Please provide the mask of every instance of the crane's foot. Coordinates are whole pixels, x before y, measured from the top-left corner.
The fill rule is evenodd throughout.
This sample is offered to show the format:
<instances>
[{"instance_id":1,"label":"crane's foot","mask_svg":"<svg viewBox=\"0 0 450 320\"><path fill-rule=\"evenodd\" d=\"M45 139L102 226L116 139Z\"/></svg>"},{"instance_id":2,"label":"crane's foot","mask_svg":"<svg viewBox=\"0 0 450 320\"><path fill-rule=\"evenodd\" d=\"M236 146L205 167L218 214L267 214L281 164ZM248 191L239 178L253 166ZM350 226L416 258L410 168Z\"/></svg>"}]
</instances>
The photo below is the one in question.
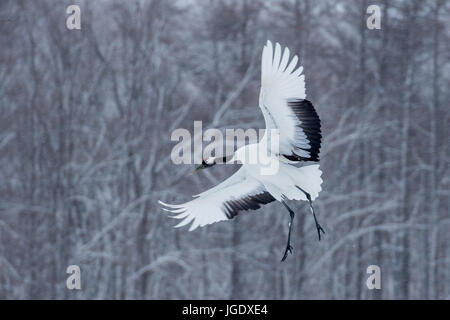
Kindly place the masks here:
<instances>
[{"instance_id":1,"label":"crane's foot","mask_svg":"<svg viewBox=\"0 0 450 320\"><path fill-rule=\"evenodd\" d=\"M304 193L309 203L312 215L313 215L316 227L318 234L319 242L321 239L321 231L324 235L325 233L325 231L324 230L318 222L316 217L310 194L301 188L297 186L298 189Z\"/></svg>"},{"instance_id":2,"label":"crane's foot","mask_svg":"<svg viewBox=\"0 0 450 320\"><path fill-rule=\"evenodd\" d=\"M321 231L324 235L325 233L325 231L324 230L318 222L316 220L316 227L318 234L319 242L321 239Z\"/></svg>"},{"instance_id":3,"label":"crane's foot","mask_svg":"<svg viewBox=\"0 0 450 320\"><path fill-rule=\"evenodd\" d=\"M319 242L321 239L321 231L324 235L325 233L325 231L324 230L318 222L317 217L316 217L314 209L312 205L312 203L310 200L310 208L313 215L314 220L318 234Z\"/></svg>"},{"instance_id":4,"label":"crane's foot","mask_svg":"<svg viewBox=\"0 0 450 320\"><path fill-rule=\"evenodd\" d=\"M288 253L292 254L293 247L289 244L288 244L285 251L284 255L281 261L284 262L288 255Z\"/></svg>"}]
</instances>

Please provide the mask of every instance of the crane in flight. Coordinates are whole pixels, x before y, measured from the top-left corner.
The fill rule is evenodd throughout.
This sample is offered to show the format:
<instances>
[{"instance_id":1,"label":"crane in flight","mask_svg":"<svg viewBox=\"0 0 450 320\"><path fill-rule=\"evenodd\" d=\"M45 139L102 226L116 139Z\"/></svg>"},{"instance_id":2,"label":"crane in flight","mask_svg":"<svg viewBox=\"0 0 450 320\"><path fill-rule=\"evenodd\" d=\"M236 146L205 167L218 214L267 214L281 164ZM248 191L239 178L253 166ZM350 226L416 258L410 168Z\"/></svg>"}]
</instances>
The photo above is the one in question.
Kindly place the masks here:
<instances>
[{"instance_id":1,"label":"crane in flight","mask_svg":"<svg viewBox=\"0 0 450 320\"><path fill-rule=\"evenodd\" d=\"M202 193L195 195L195 199L180 205L173 205L159 201L166 211L173 213L172 218L182 219L175 227L181 227L191 223L189 231L215 222L232 219L239 211L259 209L263 205L276 201L281 202L290 214L287 245L281 261L284 261L293 248L291 244L291 232L295 213L287 204L286 200L299 200L308 201L320 242L321 234L325 232L318 222L312 202L318 197L322 182L319 164L296 166L305 162L318 162L321 143L321 125L320 120L311 102L306 99L303 66L297 67L298 57L290 58L290 50L286 47L283 52L278 42L274 47L269 40L262 51L261 86L259 101L259 106L264 116L266 128L265 134L258 143L248 144L236 150L233 154L222 157L207 157L193 172L211 167L218 163L237 163L242 164L239 170L227 179L216 186ZM277 169L269 174L262 174L263 164L275 164ZM258 154L258 162L248 160ZM275 132L277 139L273 138L271 132Z\"/></svg>"}]
</instances>

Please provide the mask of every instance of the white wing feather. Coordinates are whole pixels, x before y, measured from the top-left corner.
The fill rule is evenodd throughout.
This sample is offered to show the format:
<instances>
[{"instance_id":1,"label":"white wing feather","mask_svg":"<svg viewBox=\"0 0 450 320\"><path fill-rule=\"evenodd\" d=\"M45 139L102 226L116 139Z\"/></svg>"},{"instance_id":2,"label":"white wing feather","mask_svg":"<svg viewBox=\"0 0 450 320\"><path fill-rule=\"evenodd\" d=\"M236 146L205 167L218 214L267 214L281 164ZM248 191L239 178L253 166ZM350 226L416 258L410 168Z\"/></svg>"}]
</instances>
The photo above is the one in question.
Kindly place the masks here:
<instances>
[{"instance_id":1,"label":"white wing feather","mask_svg":"<svg viewBox=\"0 0 450 320\"><path fill-rule=\"evenodd\" d=\"M279 150L271 150L272 152L289 155L293 153L306 159L312 155L309 149L313 148L304 128L301 127L302 123L301 116L305 117L303 125L307 125L311 114L310 110L300 110L304 107L301 104L297 109L288 104L289 101L300 101L306 99L304 75L302 75L303 67L299 65L297 68L298 57L295 55L289 63L290 52L288 48L285 48L282 55L281 47L277 42L274 49L271 42L269 40L263 50L262 57L261 89L259 105L264 115L267 130L274 129L278 129L280 142ZM270 143L267 142L267 133L264 139L270 149ZM309 105L304 108L314 108ZM314 111L313 116L317 116Z\"/></svg>"},{"instance_id":2,"label":"white wing feather","mask_svg":"<svg viewBox=\"0 0 450 320\"><path fill-rule=\"evenodd\" d=\"M189 231L193 230L200 226L204 226L216 222L230 219L236 214L235 210L246 210L259 208L259 204L263 204L273 201L259 202L254 198L265 195L266 199L271 196L267 194L265 187L259 182L253 178L245 177L242 167L239 171L229 178L211 189L199 194L197 198L184 204L176 205L167 204L161 201L157 201L166 207L163 210L177 214L171 218L182 219L182 221L174 227L182 227L192 222ZM233 209L229 202L233 202Z\"/></svg>"}]
</instances>

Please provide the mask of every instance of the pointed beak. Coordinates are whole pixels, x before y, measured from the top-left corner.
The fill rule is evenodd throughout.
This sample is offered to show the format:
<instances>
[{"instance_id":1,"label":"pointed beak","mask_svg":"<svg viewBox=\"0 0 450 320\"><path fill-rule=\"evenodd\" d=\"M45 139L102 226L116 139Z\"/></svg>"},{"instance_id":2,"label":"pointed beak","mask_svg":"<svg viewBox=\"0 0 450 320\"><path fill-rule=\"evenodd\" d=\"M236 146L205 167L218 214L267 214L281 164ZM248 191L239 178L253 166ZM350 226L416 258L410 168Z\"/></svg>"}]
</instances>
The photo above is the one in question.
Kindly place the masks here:
<instances>
[{"instance_id":1,"label":"pointed beak","mask_svg":"<svg viewBox=\"0 0 450 320\"><path fill-rule=\"evenodd\" d=\"M194 174L200 170L205 168L206 166L203 164L201 164L201 165L194 169L189 175L193 175Z\"/></svg>"}]
</instances>

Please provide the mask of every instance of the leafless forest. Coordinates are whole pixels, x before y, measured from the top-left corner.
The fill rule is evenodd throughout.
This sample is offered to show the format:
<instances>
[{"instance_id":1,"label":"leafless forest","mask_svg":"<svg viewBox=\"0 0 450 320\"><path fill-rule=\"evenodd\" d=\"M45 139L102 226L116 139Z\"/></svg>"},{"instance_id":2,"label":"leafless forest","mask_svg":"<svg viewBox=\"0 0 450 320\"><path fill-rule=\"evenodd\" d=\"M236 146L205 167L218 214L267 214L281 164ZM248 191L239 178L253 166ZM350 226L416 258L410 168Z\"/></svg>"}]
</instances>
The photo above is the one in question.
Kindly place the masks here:
<instances>
[{"instance_id":1,"label":"leafless forest","mask_svg":"<svg viewBox=\"0 0 450 320\"><path fill-rule=\"evenodd\" d=\"M450 299L450 174L449 170L450 76L450 1L430 0L355 1L329 0L123 1L0 0L0 298L11 299ZM258 107L261 49L268 39L282 43L300 56L306 78L306 91L322 120L323 139L321 161L324 182L315 206L319 219L327 234L320 243L306 202L291 203L296 212L293 238L294 254L281 264L290 216L280 203L272 203L257 211L243 212L232 221L219 223L191 232L171 227L177 222L164 216L157 200L179 203L223 180L237 168L222 165L188 177L194 165L174 165L169 157L172 149L171 132L177 128L193 129L193 120L203 120L203 128L264 128L264 119ZM66 267L72 264L81 266L81 290L66 289ZM66 29L66 7L77 3L81 9L81 30ZM367 290L367 267L373 264L381 266L382 290ZM381 6L381 30L368 30L366 8L372 3Z\"/></svg>"}]
</instances>

